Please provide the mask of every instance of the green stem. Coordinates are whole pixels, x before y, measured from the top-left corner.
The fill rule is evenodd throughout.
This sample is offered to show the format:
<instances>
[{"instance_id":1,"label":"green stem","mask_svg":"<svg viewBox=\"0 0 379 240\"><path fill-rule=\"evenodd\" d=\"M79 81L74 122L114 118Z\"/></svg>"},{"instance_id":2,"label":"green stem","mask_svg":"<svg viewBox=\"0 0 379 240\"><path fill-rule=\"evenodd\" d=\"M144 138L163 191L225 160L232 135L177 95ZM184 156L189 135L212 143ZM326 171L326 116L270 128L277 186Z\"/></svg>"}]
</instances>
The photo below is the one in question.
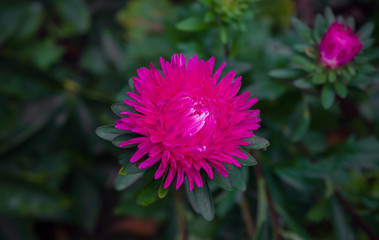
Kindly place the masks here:
<instances>
[{"instance_id":1,"label":"green stem","mask_svg":"<svg viewBox=\"0 0 379 240\"><path fill-rule=\"evenodd\" d=\"M183 214L184 210L184 206L183 202L182 193L181 191L175 191L175 200L176 212L178 228L177 237L176 239L179 240L187 240L188 238L188 234L186 226L186 220Z\"/></svg>"},{"instance_id":2,"label":"green stem","mask_svg":"<svg viewBox=\"0 0 379 240\"><path fill-rule=\"evenodd\" d=\"M240 203L241 212L245 225L249 238L249 239L253 237L254 233L254 222L250 214L250 210L248 202L248 200L245 194L243 194L241 204Z\"/></svg>"}]
</instances>

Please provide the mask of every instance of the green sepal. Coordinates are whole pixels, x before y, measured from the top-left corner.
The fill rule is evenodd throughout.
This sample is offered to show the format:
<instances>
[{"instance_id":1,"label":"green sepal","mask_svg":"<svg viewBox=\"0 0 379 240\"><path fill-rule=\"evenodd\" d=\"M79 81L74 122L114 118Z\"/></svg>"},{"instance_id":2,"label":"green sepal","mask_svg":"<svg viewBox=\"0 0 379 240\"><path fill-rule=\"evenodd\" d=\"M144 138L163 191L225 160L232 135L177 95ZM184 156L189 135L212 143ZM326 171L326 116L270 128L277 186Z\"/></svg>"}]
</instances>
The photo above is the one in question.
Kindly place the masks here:
<instances>
[{"instance_id":1,"label":"green sepal","mask_svg":"<svg viewBox=\"0 0 379 240\"><path fill-rule=\"evenodd\" d=\"M328 27L335 22L335 16L333 12L330 7L328 7L324 10L326 11L324 12L327 23L328 23Z\"/></svg>"},{"instance_id":2,"label":"green sepal","mask_svg":"<svg viewBox=\"0 0 379 240\"><path fill-rule=\"evenodd\" d=\"M274 69L276 70L271 70L268 74L270 77L278 79L289 80L296 79L305 75L305 73L303 70L299 69Z\"/></svg>"},{"instance_id":3,"label":"green sepal","mask_svg":"<svg viewBox=\"0 0 379 240\"><path fill-rule=\"evenodd\" d=\"M126 134L120 135L116 137L112 140L113 145L120 148L120 146L122 143L126 141L140 136L140 135L133 133L130 133ZM136 144L131 144L133 145L128 145L121 148L132 148L136 146Z\"/></svg>"},{"instance_id":4,"label":"green sepal","mask_svg":"<svg viewBox=\"0 0 379 240\"><path fill-rule=\"evenodd\" d=\"M133 108L128 105L124 103L115 103L111 105L111 108L114 113L119 117L124 117L127 116L120 113L122 112L136 112Z\"/></svg>"},{"instance_id":5,"label":"green sepal","mask_svg":"<svg viewBox=\"0 0 379 240\"><path fill-rule=\"evenodd\" d=\"M236 157L234 158L243 166L253 166L257 164L257 162L255 158L247 151L241 148L238 150L240 150L246 154L248 158L249 159L243 159Z\"/></svg>"},{"instance_id":6,"label":"green sepal","mask_svg":"<svg viewBox=\"0 0 379 240\"><path fill-rule=\"evenodd\" d=\"M302 37L304 39L312 43L313 43L313 40L312 33L309 27L297 18L293 17L291 20L292 25L294 26L297 31Z\"/></svg>"},{"instance_id":7,"label":"green sepal","mask_svg":"<svg viewBox=\"0 0 379 240\"><path fill-rule=\"evenodd\" d=\"M250 149L262 149L267 148L270 144L270 142L266 139L262 137L255 135L253 137L246 139L243 140L246 141L250 143L250 145L244 146L243 147L243 148Z\"/></svg>"},{"instance_id":8,"label":"green sepal","mask_svg":"<svg viewBox=\"0 0 379 240\"><path fill-rule=\"evenodd\" d=\"M154 180L152 181L146 185L138 195L136 201L136 203L142 206L147 206L159 200L160 199L158 193L158 191L160 187L160 181Z\"/></svg>"},{"instance_id":9,"label":"green sepal","mask_svg":"<svg viewBox=\"0 0 379 240\"><path fill-rule=\"evenodd\" d=\"M346 85L340 81L336 81L334 85L337 95L341 97L341 98L345 98L347 95L348 90L347 89Z\"/></svg>"},{"instance_id":10,"label":"green sepal","mask_svg":"<svg viewBox=\"0 0 379 240\"><path fill-rule=\"evenodd\" d=\"M106 126L101 126L96 129L96 134L101 138L108 141L112 141L118 136L124 134L129 133L129 131L118 129L113 125L104 125Z\"/></svg>"},{"instance_id":11,"label":"green sepal","mask_svg":"<svg viewBox=\"0 0 379 240\"><path fill-rule=\"evenodd\" d=\"M166 171L163 177L160 185L158 191L158 195L159 199L161 199L167 196L168 192L169 192L170 186L166 188L164 188L164 184L166 180L168 172Z\"/></svg>"},{"instance_id":12,"label":"green sepal","mask_svg":"<svg viewBox=\"0 0 379 240\"><path fill-rule=\"evenodd\" d=\"M246 189L246 185L243 179L241 170L242 169L230 164L225 164L225 168L227 169L228 173L228 177L230 180L232 185L237 189L241 191L245 191Z\"/></svg>"},{"instance_id":13,"label":"green sepal","mask_svg":"<svg viewBox=\"0 0 379 240\"><path fill-rule=\"evenodd\" d=\"M301 89L312 89L313 85L308 81L303 78L302 78L295 80L293 83L294 86Z\"/></svg>"},{"instance_id":14,"label":"green sepal","mask_svg":"<svg viewBox=\"0 0 379 240\"><path fill-rule=\"evenodd\" d=\"M329 72L328 79L330 83L334 83L335 82L337 78L336 74L333 70Z\"/></svg>"},{"instance_id":15,"label":"green sepal","mask_svg":"<svg viewBox=\"0 0 379 240\"><path fill-rule=\"evenodd\" d=\"M131 163L130 160L131 156L136 152L134 151L130 151L119 156L119 162L121 162L123 163L123 167L119 170L119 174L123 175L127 175L139 173L144 171L147 169L142 169L138 168L139 163L143 161L144 160L141 160L137 162ZM146 160L146 157L145 158Z\"/></svg>"},{"instance_id":16,"label":"green sepal","mask_svg":"<svg viewBox=\"0 0 379 240\"><path fill-rule=\"evenodd\" d=\"M119 191L123 190L129 187L143 176L143 173L136 173L138 174L124 175L118 175L115 184L115 189Z\"/></svg>"},{"instance_id":17,"label":"green sepal","mask_svg":"<svg viewBox=\"0 0 379 240\"><path fill-rule=\"evenodd\" d=\"M327 109L331 107L334 101L335 97L335 93L331 85L332 84L325 84L322 89L321 98L321 102L324 109Z\"/></svg>"},{"instance_id":18,"label":"green sepal","mask_svg":"<svg viewBox=\"0 0 379 240\"><path fill-rule=\"evenodd\" d=\"M195 211L203 216L205 220L210 221L212 221L214 217L214 208L213 199L207 182L205 178L203 178L203 187L199 187L195 186L194 187L192 191L189 191L189 185L187 180L185 184L186 185L187 195L191 204Z\"/></svg>"},{"instance_id":19,"label":"green sepal","mask_svg":"<svg viewBox=\"0 0 379 240\"><path fill-rule=\"evenodd\" d=\"M213 171L213 179L212 179L216 184L222 188L227 191L231 191L233 190L233 186L229 177L225 177L221 175L218 171L214 170Z\"/></svg>"},{"instance_id":20,"label":"green sepal","mask_svg":"<svg viewBox=\"0 0 379 240\"><path fill-rule=\"evenodd\" d=\"M312 83L317 85L320 84L324 84L326 82L327 78L326 74L322 73L315 73L312 78Z\"/></svg>"}]
</instances>

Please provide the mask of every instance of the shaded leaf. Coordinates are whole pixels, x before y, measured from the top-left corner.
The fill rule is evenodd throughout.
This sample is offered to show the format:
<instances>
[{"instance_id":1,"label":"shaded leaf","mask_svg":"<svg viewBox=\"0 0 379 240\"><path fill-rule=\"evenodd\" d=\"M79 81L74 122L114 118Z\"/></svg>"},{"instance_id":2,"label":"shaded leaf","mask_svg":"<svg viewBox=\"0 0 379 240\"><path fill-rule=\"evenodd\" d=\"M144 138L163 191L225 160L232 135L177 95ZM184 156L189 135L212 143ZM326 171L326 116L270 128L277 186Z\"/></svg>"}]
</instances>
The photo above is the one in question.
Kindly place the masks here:
<instances>
[{"instance_id":1,"label":"shaded leaf","mask_svg":"<svg viewBox=\"0 0 379 240\"><path fill-rule=\"evenodd\" d=\"M241 165L244 166L253 166L257 164L257 162L255 158L247 151L241 148L239 149L246 154L248 158L249 159L243 159L236 157L236 158Z\"/></svg>"},{"instance_id":2,"label":"shaded leaf","mask_svg":"<svg viewBox=\"0 0 379 240\"><path fill-rule=\"evenodd\" d=\"M329 84L325 84L323 87L321 95L321 102L324 109L327 109L331 107L334 101L335 95L334 91L331 85Z\"/></svg>"},{"instance_id":3,"label":"shaded leaf","mask_svg":"<svg viewBox=\"0 0 379 240\"><path fill-rule=\"evenodd\" d=\"M195 201L196 199L197 206L200 213L204 218L205 220L209 221L213 220L214 216L214 210L213 199L207 182L203 177L203 187L200 187L194 186L192 193L194 196Z\"/></svg>"},{"instance_id":4,"label":"shaded leaf","mask_svg":"<svg viewBox=\"0 0 379 240\"><path fill-rule=\"evenodd\" d=\"M336 81L334 85L336 92L341 98L345 98L347 94L347 88L345 84L340 81Z\"/></svg>"},{"instance_id":5,"label":"shaded leaf","mask_svg":"<svg viewBox=\"0 0 379 240\"><path fill-rule=\"evenodd\" d=\"M120 113L122 112L135 112L135 110L131 107L128 105L124 103L115 103L114 104L113 103L111 107L112 111L118 116L121 117L125 117L127 116Z\"/></svg>"},{"instance_id":6,"label":"shaded leaf","mask_svg":"<svg viewBox=\"0 0 379 240\"><path fill-rule=\"evenodd\" d=\"M249 149L262 149L267 148L270 144L270 142L266 139L262 137L256 135L252 137L247 139L244 139L244 141L246 141L250 143L250 145L244 146L242 147Z\"/></svg>"},{"instance_id":7,"label":"shaded leaf","mask_svg":"<svg viewBox=\"0 0 379 240\"><path fill-rule=\"evenodd\" d=\"M117 147L120 147L122 143L128 140L141 136L142 135L140 135L133 133L128 133L130 134L126 134L120 135L116 137L112 140L113 145ZM129 145L122 147L125 148L132 148L136 146L136 144L131 144L133 145Z\"/></svg>"},{"instance_id":8,"label":"shaded leaf","mask_svg":"<svg viewBox=\"0 0 379 240\"><path fill-rule=\"evenodd\" d=\"M242 174L241 169L235 166L229 164L225 164L225 168L227 169L228 173L228 177L235 188L241 191L245 191L246 189L246 185L243 178Z\"/></svg>"},{"instance_id":9,"label":"shaded leaf","mask_svg":"<svg viewBox=\"0 0 379 240\"><path fill-rule=\"evenodd\" d=\"M304 75L305 72L303 70L297 69L277 69L269 72L268 75L273 78L280 79L289 79L289 80L298 78Z\"/></svg>"},{"instance_id":10,"label":"shaded leaf","mask_svg":"<svg viewBox=\"0 0 379 240\"><path fill-rule=\"evenodd\" d=\"M124 175L118 175L115 184L115 189L119 191L123 190L129 187L138 180L142 177L143 173L136 173L138 174Z\"/></svg>"},{"instance_id":11,"label":"shaded leaf","mask_svg":"<svg viewBox=\"0 0 379 240\"><path fill-rule=\"evenodd\" d=\"M113 125L104 125L106 126L101 126L96 129L96 134L101 138L108 141L113 141L113 139L120 135L127 133L128 131L115 128L115 126Z\"/></svg>"},{"instance_id":12,"label":"shaded leaf","mask_svg":"<svg viewBox=\"0 0 379 240\"><path fill-rule=\"evenodd\" d=\"M313 40L311 31L308 26L306 26L303 22L298 19L294 17L291 20L292 25L294 26L297 31L303 38L304 39L312 42Z\"/></svg>"},{"instance_id":13,"label":"shaded leaf","mask_svg":"<svg viewBox=\"0 0 379 240\"><path fill-rule=\"evenodd\" d=\"M225 190L230 191L234 190L233 189L233 186L229 178L230 177L225 177L223 176L217 171L213 169L213 178L212 180L218 185Z\"/></svg>"},{"instance_id":14,"label":"shaded leaf","mask_svg":"<svg viewBox=\"0 0 379 240\"><path fill-rule=\"evenodd\" d=\"M155 202L160 199L158 193L158 191L160 187L160 182L162 181L153 180L143 188L143 190L138 194L136 202L140 205L143 206L147 206Z\"/></svg>"}]
</instances>

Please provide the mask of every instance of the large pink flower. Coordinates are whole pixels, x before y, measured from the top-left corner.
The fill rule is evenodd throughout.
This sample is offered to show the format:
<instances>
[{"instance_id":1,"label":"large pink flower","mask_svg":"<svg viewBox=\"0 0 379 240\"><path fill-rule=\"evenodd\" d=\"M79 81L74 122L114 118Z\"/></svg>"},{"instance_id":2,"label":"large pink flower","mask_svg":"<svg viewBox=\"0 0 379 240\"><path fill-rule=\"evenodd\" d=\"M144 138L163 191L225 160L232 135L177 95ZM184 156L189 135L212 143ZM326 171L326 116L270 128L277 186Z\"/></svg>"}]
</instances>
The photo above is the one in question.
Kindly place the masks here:
<instances>
[{"instance_id":1,"label":"large pink flower","mask_svg":"<svg viewBox=\"0 0 379 240\"><path fill-rule=\"evenodd\" d=\"M359 40L359 35L355 36L353 31L348 25L346 30L344 24L337 21L331 25L327 31L323 36L319 46L320 58L321 62L326 66L332 68L336 68L345 64L351 61L360 51L362 47L362 44Z\"/></svg>"},{"instance_id":2,"label":"large pink flower","mask_svg":"<svg viewBox=\"0 0 379 240\"><path fill-rule=\"evenodd\" d=\"M155 174L155 179L161 178L167 169L167 177L164 184L164 188L169 187L176 175L176 189L181 186L186 175L189 183L190 191L194 186L194 182L199 188L204 185L199 171L203 169L209 178L213 179L213 169L227 178L228 173L223 164L231 164L241 168L239 163L233 156L247 160L247 156L239 148L250 143L242 140L254 136L252 132L260 127L258 118L259 110L247 110L258 101L257 97L249 100L249 91L237 96L236 95L241 85L241 77L235 78L236 73L231 71L218 82L225 62L212 74L215 61L213 57L207 61L199 60L196 55L186 62L185 56L175 54L170 62L160 59L163 75L150 63L150 69L142 68L137 70L138 77L133 78L137 93L128 92L127 95L132 99L125 99L125 103L135 109L139 113L123 112L126 116L116 121L116 128L128 130L142 135L122 143L121 147L132 144L138 144L138 149L131 158L131 162L138 162L143 156L148 155L146 159L139 164L140 169L148 168L159 162L159 166Z\"/></svg>"}]
</instances>

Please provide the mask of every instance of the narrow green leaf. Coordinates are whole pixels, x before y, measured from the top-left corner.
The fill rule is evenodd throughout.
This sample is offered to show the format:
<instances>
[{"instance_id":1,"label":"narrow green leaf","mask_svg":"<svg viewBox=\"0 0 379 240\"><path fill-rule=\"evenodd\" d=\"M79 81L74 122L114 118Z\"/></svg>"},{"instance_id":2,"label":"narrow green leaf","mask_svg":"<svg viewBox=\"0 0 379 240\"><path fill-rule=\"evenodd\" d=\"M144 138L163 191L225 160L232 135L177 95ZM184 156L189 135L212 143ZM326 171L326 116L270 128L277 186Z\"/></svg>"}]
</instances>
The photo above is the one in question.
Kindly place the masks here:
<instances>
[{"instance_id":1,"label":"narrow green leaf","mask_svg":"<svg viewBox=\"0 0 379 240\"><path fill-rule=\"evenodd\" d=\"M133 78L130 78L128 82L129 84L129 86L132 92L136 93L136 88L135 90L134 82Z\"/></svg>"},{"instance_id":2,"label":"narrow green leaf","mask_svg":"<svg viewBox=\"0 0 379 240\"><path fill-rule=\"evenodd\" d=\"M290 79L288 80L295 79L301 77L305 75L305 73L303 70L297 69L277 69L270 71L268 74L270 77L278 79Z\"/></svg>"},{"instance_id":3,"label":"narrow green leaf","mask_svg":"<svg viewBox=\"0 0 379 240\"><path fill-rule=\"evenodd\" d=\"M122 112L135 112L135 110L131 107L130 106L125 104L126 103L116 103L112 104L111 108L114 113L118 116L120 117L124 117L127 116L120 113Z\"/></svg>"},{"instance_id":4,"label":"narrow green leaf","mask_svg":"<svg viewBox=\"0 0 379 240\"><path fill-rule=\"evenodd\" d=\"M329 26L335 22L335 16L333 12L330 7L327 7L325 10L325 14L326 20L328 24L328 26Z\"/></svg>"},{"instance_id":5,"label":"narrow green leaf","mask_svg":"<svg viewBox=\"0 0 379 240\"><path fill-rule=\"evenodd\" d=\"M154 180L153 180L143 188L143 189L138 195L136 200L137 204L141 205L142 206L147 206L159 200L158 192L160 185L160 181Z\"/></svg>"},{"instance_id":6,"label":"narrow green leaf","mask_svg":"<svg viewBox=\"0 0 379 240\"><path fill-rule=\"evenodd\" d=\"M230 177L225 177L223 176L217 171L213 169L213 178L212 180L218 185L225 190L230 191L234 190L233 189L233 186L229 178Z\"/></svg>"},{"instance_id":7,"label":"narrow green leaf","mask_svg":"<svg viewBox=\"0 0 379 240\"><path fill-rule=\"evenodd\" d=\"M115 189L119 191L123 190L129 187L139 179L142 177L143 173L136 173L138 174L126 175L118 175L115 184Z\"/></svg>"},{"instance_id":8,"label":"narrow green leaf","mask_svg":"<svg viewBox=\"0 0 379 240\"><path fill-rule=\"evenodd\" d=\"M362 41L369 38L371 35L374 29L374 25L375 26L372 22L369 22L367 23L361 27L359 31L358 32L359 36L360 34L360 40Z\"/></svg>"},{"instance_id":9,"label":"narrow green leaf","mask_svg":"<svg viewBox=\"0 0 379 240\"><path fill-rule=\"evenodd\" d=\"M138 137L142 136L134 133L129 133L127 134L120 135L116 137L112 140L113 145L117 147L120 147L121 144L126 141L137 137ZM125 148L132 148L136 146L136 144L131 144L133 145L129 145L122 147Z\"/></svg>"},{"instance_id":10,"label":"narrow green leaf","mask_svg":"<svg viewBox=\"0 0 379 240\"><path fill-rule=\"evenodd\" d=\"M317 84L323 84L325 83L327 78L326 74L322 73L315 73L312 78L312 83Z\"/></svg>"},{"instance_id":11,"label":"narrow green leaf","mask_svg":"<svg viewBox=\"0 0 379 240\"><path fill-rule=\"evenodd\" d=\"M294 17L291 20L292 24L300 35L306 40L312 42L313 42L313 39L311 31L308 26L306 26L303 22L298 19Z\"/></svg>"},{"instance_id":12,"label":"narrow green leaf","mask_svg":"<svg viewBox=\"0 0 379 240\"><path fill-rule=\"evenodd\" d=\"M124 130L117 129L114 125L104 125L106 126L101 126L96 129L96 134L101 138L106 140L111 141L116 137L123 134L128 133L128 131Z\"/></svg>"},{"instance_id":13,"label":"narrow green leaf","mask_svg":"<svg viewBox=\"0 0 379 240\"><path fill-rule=\"evenodd\" d=\"M341 98L345 98L347 94L347 88L345 84L340 81L336 81L334 85L337 95L341 97Z\"/></svg>"},{"instance_id":14,"label":"narrow green leaf","mask_svg":"<svg viewBox=\"0 0 379 240\"><path fill-rule=\"evenodd\" d=\"M344 212L342 207L338 201L337 197L332 197L331 202L331 207L333 220L334 228L336 236L336 239L341 240L350 240L354 239L354 235L352 231L351 232L352 226L348 225L347 219L348 219Z\"/></svg>"},{"instance_id":15,"label":"narrow green leaf","mask_svg":"<svg viewBox=\"0 0 379 240\"><path fill-rule=\"evenodd\" d=\"M270 142L266 139L262 137L256 135L252 137L247 139L244 139L244 141L246 141L250 143L251 144L247 146L243 146L244 148L249 149L262 149L267 148L270 144Z\"/></svg>"},{"instance_id":16,"label":"narrow green leaf","mask_svg":"<svg viewBox=\"0 0 379 240\"><path fill-rule=\"evenodd\" d=\"M307 132L309 128L311 119L310 114L310 112L306 100L304 100L302 108L302 110L300 118L292 134L292 140L294 141L298 141L302 139L302 138Z\"/></svg>"},{"instance_id":17,"label":"narrow green leaf","mask_svg":"<svg viewBox=\"0 0 379 240\"><path fill-rule=\"evenodd\" d=\"M262 177L258 177L257 182L258 194L257 199L258 197L257 210L257 219L256 230L254 234L254 238L252 239L260 239L259 237L262 235L263 229L268 216L268 210L267 212L268 207L266 194L265 189L265 182L263 178Z\"/></svg>"},{"instance_id":18,"label":"narrow green leaf","mask_svg":"<svg viewBox=\"0 0 379 240\"><path fill-rule=\"evenodd\" d=\"M351 65L348 65L347 67L350 74L353 76L356 74L355 68Z\"/></svg>"},{"instance_id":19,"label":"narrow green leaf","mask_svg":"<svg viewBox=\"0 0 379 240\"><path fill-rule=\"evenodd\" d=\"M207 181L203 177L203 187L200 187L194 186L193 193L195 199L197 203L200 213L204 218L205 220L209 221L213 220L214 216L214 207L213 200Z\"/></svg>"},{"instance_id":20,"label":"narrow green leaf","mask_svg":"<svg viewBox=\"0 0 379 240\"><path fill-rule=\"evenodd\" d=\"M322 105L324 108L325 109L327 109L331 107L334 101L335 95L335 93L331 85L329 84L325 84L323 87L321 95L321 99Z\"/></svg>"},{"instance_id":21,"label":"narrow green leaf","mask_svg":"<svg viewBox=\"0 0 379 240\"><path fill-rule=\"evenodd\" d=\"M225 168L227 169L228 173L228 177L235 188L241 191L245 191L246 189L246 185L243 179L242 173L240 168L237 167L229 164L225 164Z\"/></svg>"},{"instance_id":22,"label":"narrow green leaf","mask_svg":"<svg viewBox=\"0 0 379 240\"><path fill-rule=\"evenodd\" d=\"M190 32L195 31L199 31L204 30L208 27L208 23L207 25L202 18L196 17L190 17L177 23L176 28L179 30L184 31L188 31Z\"/></svg>"}]
</instances>

